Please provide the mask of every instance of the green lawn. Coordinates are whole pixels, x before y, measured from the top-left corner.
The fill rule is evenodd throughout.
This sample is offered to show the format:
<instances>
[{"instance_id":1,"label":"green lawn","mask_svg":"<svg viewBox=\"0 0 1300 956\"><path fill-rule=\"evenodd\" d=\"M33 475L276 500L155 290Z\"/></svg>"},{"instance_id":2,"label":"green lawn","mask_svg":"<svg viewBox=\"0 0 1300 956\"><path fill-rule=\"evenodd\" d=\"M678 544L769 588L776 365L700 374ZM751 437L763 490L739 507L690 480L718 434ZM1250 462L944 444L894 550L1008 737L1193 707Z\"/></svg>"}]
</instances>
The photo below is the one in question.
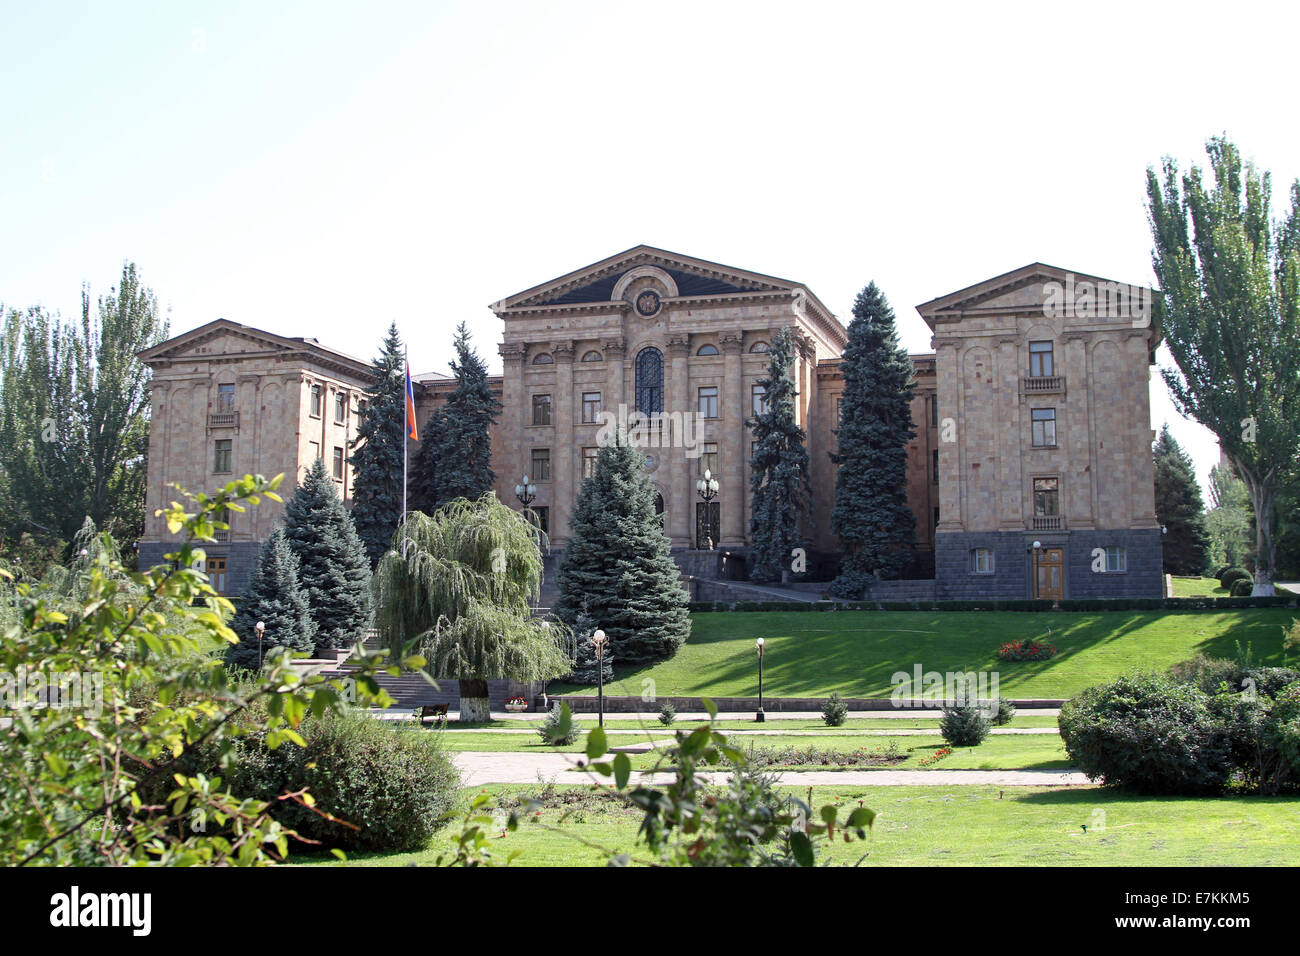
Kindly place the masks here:
<instances>
[{"instance_id":1,"label":"green lawn","mask_svg":"<svg viewBox=\"0 0 1300 956\"><path fill-rule=\"evenodd\" d=\"M911 787L823 787L814 788L814 806L835 802L847 808L862 803L879 813L874 830L864 843L836 844L829 856L836 863L854 863L865 851L864 865L1084 865L1147 866L1300 865L1300 842L1295 839L1294 824L1300 812L1300 797L1153 798L1128 795L1097 787L1064 788L965 786ZM514 866L603 866L603 854L580 843L576 836L621 851L637 852L638 811L611 805L583 811L561 822L559 809L544 810L539 820L560 832L545 830L530 821L492 846L495 852L522 851ZM450 845L450 833L442 830L424 852L391 854L353 854L350 865L393 866L429 864ZM348 865L331 859L301 857L307 865ZM536 788L492 786L489 792L530 791Z\"/></svg>"},{"instance_id":2,"label":"green lawn","mask_svg":"<svg viewBox=\"0 0 1300 956\"><path fill-rule=\"evenodd\" d=\"M1210 596L1217 597L1230 597L1229 591L1221 587L1217 579L1206 577L1185 577L1173 576L1172 580L1173 588L1173 596L1178 598Z\"/></svg>"},{"instance_id":3,"label":"green lawn","mask_svg":"<svg viewBox=\"0 0 1300 956\"><path fill-rule=\"evenodd\" d=\"M1267 608L1209 612L808 612L702 613L693 615L693 636L672 659L652 666L615 667L615 680L605 688L607 694L637 696L651 690L656 696L743 696L757 693L754 638L765 638L764 693L773 697L824 697L833 692L856 697L890 697L894 672L911 672L916 663L926 671L997 671L1002 696L1036 698L1069 698L1089 686L1139 668L1164 669L1199 652L1222 657L1233 656L1236 643L1252 646L1257 664L1281 664L1281 629L1300 613L1289 609ZM1002 663L995 655L1000 643L1017 638L1043 638L1058 646L1060 654L1045 662ZM595 694L595 688L552 684L549 692Z\"/></svg>"}]
</instances>

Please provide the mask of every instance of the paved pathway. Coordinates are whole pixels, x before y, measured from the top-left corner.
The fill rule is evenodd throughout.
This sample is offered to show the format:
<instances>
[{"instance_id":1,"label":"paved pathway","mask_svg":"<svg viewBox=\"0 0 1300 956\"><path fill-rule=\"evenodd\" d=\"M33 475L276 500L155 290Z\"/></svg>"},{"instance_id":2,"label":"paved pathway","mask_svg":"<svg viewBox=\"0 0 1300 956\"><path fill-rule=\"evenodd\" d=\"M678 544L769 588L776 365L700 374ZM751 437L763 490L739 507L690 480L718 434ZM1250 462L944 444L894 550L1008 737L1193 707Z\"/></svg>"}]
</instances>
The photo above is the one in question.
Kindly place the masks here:
<instances>
[{"instance_id":1,"label":"paved pathway","mask_svg":"<svg viewBox=\"0 0 1300 956\"><path fill-rule=\"evenodd\" d=\"M939 719L941 710L898 708L884 710L850 711L847 715L851 719ZM779 711L766 713L766 722L770 723L787 720L821 720L821 710L808 711ZM643 720L649 727L658 724L658 711L611 713L605 715L607 721ZM522 713L492 712L491 717L493 721L516 721L527 722L545 719L547 713L534 711ZM386 720L411 720L411 711L407 708L390 708L388 709L371 709L372 716ZM720 712L716 718L719 722L746 722L755 723L753 711L740 712ZM1017 713L1024 716L1059 716L1059 707L1035 708L1019 707ZM679 712L676 719L679 724L705 721L709 716L703 712ZM595 721L597 715L583 712L573 715L580 721ZM451 713L454 719L454 708Z\"/></svg>"},{"instance_id":2,"label":"paved pathway","mask_svg":"<svg viewBox=\"0 0 1300 956\"><path fill-rule=\"evenodd\" d=\"M825 730L737 729L724 729L720 731L728 736L851 737L935 736L939 731L937 726L933 729L849 729L829 728ZM670 740L674 739L666 729L649 726L644 729L606 729L606 737L625 736ZM1038 728L993 728L990 733L1003 735L1030 734L1059 734L1058 728L1053 727ZM483 728L472 730L457 731L462 733L534 736L534 729Z\"/></svg>"},{"instance_id":3,"label":"paved pathway","mask_svg":"<svg viewBox=\"0 0 1300 956\"><path fill-rule=\"evenodd\" d=\"M996 785L1015 786L1042 786L1083 785L1091 783L1083 774L1075 772L1010 770L1000 771L968 770L880 770L788 771L780 773L780 782L787 785L886 786ZM582 774L566 772L576 765L577 755L460 752L450 755L462 773L464 786L479 786L491 783L532 784L555 779L561 783L583 783L591 779ZM672 774L637 773L633 776L645 783L662 783L672 780ZM712 781L726 780L726 773L707 773L700 775Z\"/></svg>"}]
</instances>

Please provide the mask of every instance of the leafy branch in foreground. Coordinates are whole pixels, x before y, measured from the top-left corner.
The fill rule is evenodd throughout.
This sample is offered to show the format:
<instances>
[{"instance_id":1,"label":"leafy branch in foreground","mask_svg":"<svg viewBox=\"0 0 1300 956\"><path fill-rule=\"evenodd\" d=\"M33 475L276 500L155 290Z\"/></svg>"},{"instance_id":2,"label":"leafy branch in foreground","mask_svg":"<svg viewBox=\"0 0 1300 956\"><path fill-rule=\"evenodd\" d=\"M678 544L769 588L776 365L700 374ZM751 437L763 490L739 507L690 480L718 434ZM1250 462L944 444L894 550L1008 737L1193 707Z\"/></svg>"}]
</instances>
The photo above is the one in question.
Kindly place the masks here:
<instances>
[{"instance_id":1,"label":"leafy branch in foreground","mask_svg":"<svg viewBox=\"0 0 1300 956\"><path fill-rule=\"evenodd\" d=\"M244 476L211 495L180 492L184 500L158 512L182 542L166 564L140 573L122 568L111 546L97 549L71 604L65 599L57 608L39 588L18 584L19 620L0 631L0 676L5 720L0 722L0 801L9 822L0 837L0 865L262 864L284 859L296 834L276 821L272 801L241 799L229 793L218 776L188 770L200 748L218 748L219 764L228 768L235 741L257 733L270 751L287 742L303 745L298 729L305 716L345 710L354 691L344 680L300 673L291 664L295 655L282 649L270 654L262 671L237 685L223 664L224 649L239 640L226 623L234 607L211 587L202 571L202 543L214 541L224 510L241 511L265 497L274 500L281 477ZM356 698L383 706L392 702L374 680L375 673L399 671L384 662L385 652L369 653L358 647L354 680ZM276 797L314 808L312 794L304 791ZM163 801L146 799L164 781L175 783ZM411 657L402 664L421 667L423 660Z\"/></svg>"}]
</instances>

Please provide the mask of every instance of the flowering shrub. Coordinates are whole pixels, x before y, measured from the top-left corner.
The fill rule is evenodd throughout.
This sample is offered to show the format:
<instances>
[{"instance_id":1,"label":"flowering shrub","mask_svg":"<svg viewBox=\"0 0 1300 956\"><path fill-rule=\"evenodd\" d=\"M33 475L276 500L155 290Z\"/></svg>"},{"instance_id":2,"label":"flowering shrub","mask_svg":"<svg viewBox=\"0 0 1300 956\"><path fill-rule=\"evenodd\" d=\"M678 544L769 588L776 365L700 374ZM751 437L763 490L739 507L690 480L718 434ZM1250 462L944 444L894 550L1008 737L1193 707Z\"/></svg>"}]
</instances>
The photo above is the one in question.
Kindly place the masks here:
<instances>
[{"instance_id":1,"label":"flowering shrub","mask_svg":"<svg viewBox=\"0 0 1300 956\"><path fill-rule=\"evenodd\" d=\"M917 766L930 766L952 754L952 748L944 746L938 749L932 755L922 758L917 761Z\"/></svg>"},{"instance_id":2,"label":"flowering shrub","mask_svg":"<svg viewBox=\"0 0 1300 956\"><path fill-rule=\"evenodd\" d=\"M998 651L998 658L1004 661L1038 661L1050 659L1057 654L1057 648L1053 645L1033 639L1008 642L1001 645Z\"/></svg>"},{"instance_id":3,"label":"flowering shrub","mask_svg":"<svg viewBox=\"0 0 1300 956\"><path fill-rule=\"evenodd\" d=\"M505 702L507 706L511 706L515 705L522 706L526 706L526 701L521 695L507 699Z\"/></svg>"}]
</instances>

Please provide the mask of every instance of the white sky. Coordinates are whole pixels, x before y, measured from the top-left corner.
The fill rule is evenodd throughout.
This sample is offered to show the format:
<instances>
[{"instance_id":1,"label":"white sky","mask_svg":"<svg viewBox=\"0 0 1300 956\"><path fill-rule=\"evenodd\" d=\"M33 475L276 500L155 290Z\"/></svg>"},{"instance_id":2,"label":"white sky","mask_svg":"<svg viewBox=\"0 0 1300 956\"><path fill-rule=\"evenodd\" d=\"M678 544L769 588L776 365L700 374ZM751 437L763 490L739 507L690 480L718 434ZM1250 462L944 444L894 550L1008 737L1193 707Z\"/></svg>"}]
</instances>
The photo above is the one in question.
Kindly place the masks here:
<instances>
[{"instance_id":1,"label":"white sky","mask_svg":"<svg viewBox=\"0 0 1300 956\"><path fill-rule=\"evenodd\" d=\"M893 302L908 349L931 348L915 304L1036 260L1121 281L1152 283L1144 169L1166 154L1203 164L1206 137L1224 131L1273 175L1278 200L1300 172L1300 132L1294 108L1297 7L1279 4L1018 4L508 3L488 3L0 4L0 303L76 312L81 281L102 293L131 258L171 312L173 333L224 317L372 358L391 319L409 341L413 371L446 370L452 327L464 318L495 371L500 328L487 303L641 242L803 282L846 322L855 292L874 278ZM1168 420L1204 476L1218 455L1206 431L1178 420L1158 379L1153 387L1153 428Z\"/></svg>"}]
</instances>

